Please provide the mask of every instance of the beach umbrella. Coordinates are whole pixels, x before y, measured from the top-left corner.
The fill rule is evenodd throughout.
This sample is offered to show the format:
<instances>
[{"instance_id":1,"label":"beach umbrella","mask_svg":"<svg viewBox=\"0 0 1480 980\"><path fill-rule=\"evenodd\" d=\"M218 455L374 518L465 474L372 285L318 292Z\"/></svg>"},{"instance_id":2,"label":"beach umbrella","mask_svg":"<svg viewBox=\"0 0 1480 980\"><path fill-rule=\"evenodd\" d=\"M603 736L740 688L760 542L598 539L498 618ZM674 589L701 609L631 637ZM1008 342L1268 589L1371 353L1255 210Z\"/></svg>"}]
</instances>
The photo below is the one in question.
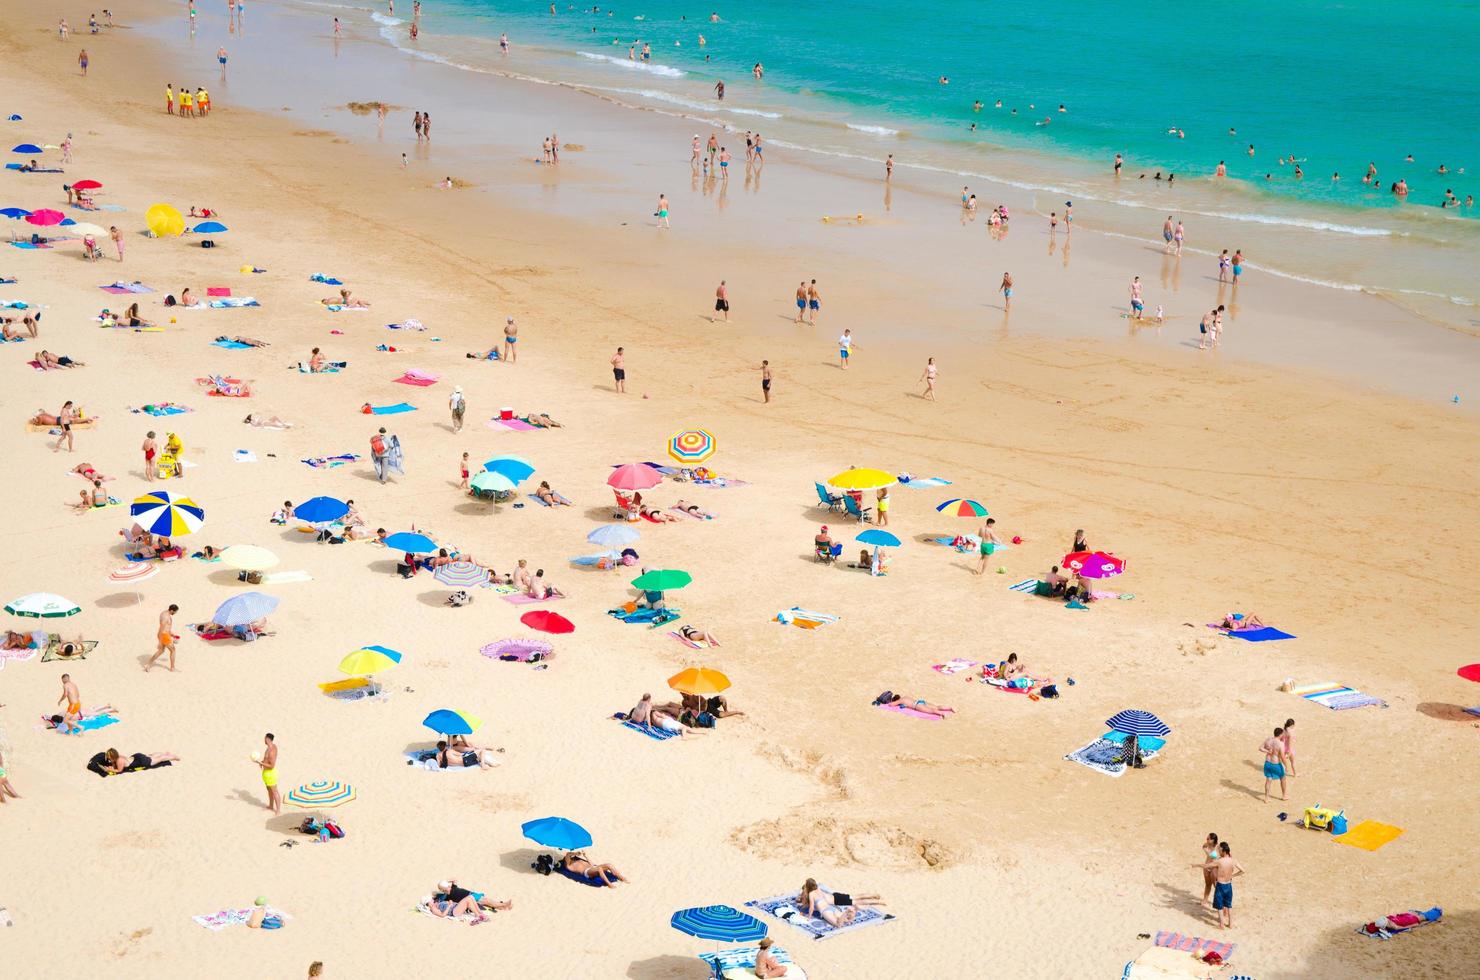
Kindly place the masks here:
<instances>
[{"instance_id":1,"label":"beach umbrella","mask_svg":"<svg viewBox=\"0 0 1480 980\"><path fill-rule=\"evenodd\" d=\"M185 226L185 219L177 209L167 204L154 204L147 209L145 216L146 226L158 237L176 237L183 233Z\"/></svg>"},{"instance_id":2,"label":"beach umbrella","mask_svg":"<svg viewBox=\"0 0 1480 980\"><path fill-rule=\"evenodd\" d=\"M721 942L754 942L764 938L768 931L768 926L756 918L726 905L682 909L673 913L670 922L672 927L685 934L696 938Z\"/></svg>"},{"instance_id":3,"label":"beach umbrella","mask_svg":"<svg viewBox=\"0 0 1480 980\"><path fill-rule=\"evenodd\" d=\"M956 498L941 503L936 507L936 511L957 517L987 517L989 512L986 507L977 501L968 499Z\"/></svg>"},{"instance_id":4,"label":"beach umbrella","mask_svg":"<svg viewBox=\"0 0 1480 980\"><path fill-rule=\"evenodd\" d=\"M897 547L901 545L900 539L890 532L877 528L870 528L857 535L855 540L863 544L879 546Z\"/></svg>"},{"instance_id":5,"label":"beach umbrella","mask_svg":"<svg viewBox=\"0 0 1480 980\"><path fill-rule=\"evenodd\" d=\"M470 561L458 560L436 567L433 571L434 580L453 589L466 589L480 587L488 583L490 576L489 570Z\"/></svg>"},{"instance_id":6,"label":"beach umbrella","mask_svg":"<svg viewBox=\"0 0 1480 980\"><path fill-rule=\"evenodd\" d=\"M306 808L332 808L354 800L358 795L352 785L339 781L320 780L304 784L288 792L284 800L294 806Z\"/></svg>"},{"instance_id":7,"label":"beach umbrella","mask_svg":"<svg viewBox=\"0 0 1480 980\"><path fill-rule=\"evenodd\" d=\"M249 545L232 545L221 551L221 562L228 567L243 571L259 572L274 567L279 564L280 559L267 549Z\"/></svg>"},{"instance_id":8,"label":"beach umbrella","mask_svg":"<svg viewBox=\"0 0 1480 980\"><path fill-rule=\"evenodd\" d=\"M15 122L18 121L22 121L23 117L18 114L12 114L7 117L7 121Z\"/></svg>"},{"instance_id":9,"label":"beach umbrella","mask_svg":"<svg viewBox=\"0 0 1480 980\"><path fill-rule=\"evenodd\" d=\"M137 498L131 503L130 513L142 529L149 533L168 537L192 533L202 526L204 518L204 510L191 499L168 491L157 491Z\"/></svg>"},{"instance_id":10,"label":"beach umbrella","mask_svg":"<svg viewBox=\"0 0 1480 980\"><path fill-rule=\"evenodd\" d=\"M110 572L108 577L109 581L126 584L136 584L148 580L158 573L160 566L151 562L136 562Z\"/></svg>"},{"instance_id":11,"label":"beach umbrella","mask_svg":"<svg viewBox=\"0 0 1480 980\"><path fill-rule=\"evenodd\" d=\"M74 190L90 190L99 189L103 186L102 183L94 179L86 179L75 182L72 186Z\"/></svg>"},{"instance_id":12,"label":"beach umbrella","mask_svg":"<svg viewBox=\"0 0 1480 980\"><path fill-rule=\"evenodd\" d=\"M266 617L276 609L279 603L278 598L258 592L247 592L229 599L223 603L212 616L211 621L225 627L244 626Z\"/></svg>"},{"instance_id":13,"label":"beach umbrella","mask_svg":"<svg viewBox=\"0 0 1480 980\"><path fill-rule=\"evenodd\" d=\"M1459 668L1457 671L1458 676L1474 682L1480 682L1480 664L1473 664Z\"/></svg>"},{"instance_id":14,"label":"beach umbrella","mask_svg":"<svg viewBox=\"0 0 1480 980\"><path fill-rule=\"evenodd\" d=\"M569 620L557 613L545 610L537 610L526 613L520 617L521 623L533 629L543 632L554 634L564 634L574 632L574 626Z\"/></svg>"},{"instance_id":15,"label":"beach umbrella","mask_svg":"<svg viewBox=\"0 0 1480 980\"><path fill-rule=\"evenodd\" d=\"M553 646L548 642L531 638L506 638L483 646L479 651L485 657L532 663L549 658L553 651Z\"/></svg>"},{"instance_id":16,"label":"beach umbrella","mask_svg":"<svg viewBox=\"0 0 1480 980\"><path fill-rule=\"evenodd\" d=\"M35 211L26 217L27 223L39 226L54 226L59 225L67 218L62 212L52 209L43 208Z\"/></svg>"},{"instance_id":17,"label":"beach umbrella","mask_svg":"<svg viewBox=\"0 0 1480 980\"><path fill-rule=\"evenodd\" d=\"M470 486L473 490L481 492L509 492L516 489L517 482L501 472L489 472L485 471L475 475L470 482Z\"/></svg>"},{"instance_id":18,"label":"beach umbrella","mask_svg":"<svg viewBox=\"0 0 1480 980\"><path fill-rule=\"evenodd\" d=\"M199 223L190 229L193 233L202 234L219 234L228 232L229 229L222 223L214 221L207 221Z\"/></svg>"},{"instance_id":19,"label":"beach umbrella","mask_svg":"<svg viewBox=\"0 0 1480 980\"><path fill-rule=\"evenodd\" d=\"M844 471L827 480L828 485L844 490L861 491L875 490L894 485L897 481L896 477L882 470L866 468L857 468Z\"/></svg>"},{"instance_id":20,"label":"beach umbrella","mask_svg":"<svg viewBox=\"0 0 1480 980\"><path fill-rule=\"evenodd\" d=\"M21 597L6 604L4 610L12 615L29 618L66 618L78 613L82 610L79 605L63 597L48 593L33 593Z\"/></svg>"},{"instance_id":21,"label":"beach umbrella","mask_svg":"<svg viewBox=\"0 0 1480 980\"><path fill-rule=\"evenodd\" d=\"M91 236L97 238L104 238L110 235L108 231L93 223L71 221L71 223L63 222L64 226L68 227L70 233L80 236Z\"/></svg>"},{"instance_id":22,"label":"beach umbrella","mask_svg":"<svg viewBox=\"0 0 1480 980\"><path fill-rule=\"evenodd\" d=\"M359 677L368 676L390 668L400 663L403 655L397 651L377 645L373 645L360 648L345 656L338 666L339 671L349 676Z\"/></svg>"},{"instance_id":23,"label":"beach umbrella","mask_svg":"<svg viewBox=\"0 0 1480 980\"><path fill-rule=\"evenodd\" d=\"M1126 566L1125 560L1103 552L1077 552L1066 555L1061 563L1063 567L1076 571L1088 578L1109 578L1123 573Z\"/></svg>"},{"instance_id":24,"label":"beach umbrella","mask_svg":"<svg viewBox=\"0 0 1480 980\"><path fill-rule=\"evenodd\" d=\"M75 219L68 217L64 217L62 221L58 223L58 227L67 227L69 228L78 224L78 223Z\"/></svg>"},{"instance_id":25,"label":"beach umbrella","mask_svg":"<svg viewBox=\"0 0 1480 980\"><path fill-rule=\"evenodd\" d=\"M503 456L488 460L482 465L485 472L501 474L516 484L530 477L535 471L535 466L527 460L516 456Z\"/></svg>"},{"instance_id":26,"label":"beach umbrella","mask_svg":"<svg viewBox=\"0 0 1480 980\"><path fill-rule=\"evenodd\" d=\"M669 456L680 463L693 464L701 463L713 456L717 449L717 443L714 436L708 430L697 428L680 430L672 435L668 440L667 449Z\"/></svg>"},{"instance_id":27,"label":"beach umbrella","mask_svg":"<svg viewBox=\"0 0 1480 980\"><path fill-rule=\"evenodd\" d=\"M292 516L308 524L321 525L330 524L344 517L349 511L348 504L335 498L324 496L317 496L295 507Z\"/></svg>"},{"instance_id":28,"label":"beach umbrella","mask_svg":"<svg viewBox=\"0 0 1480 980\"><path fill-rule=\"evenodd\" d=\"M1170 734L1170 728L1152 713L1141 710L1123 710L1106 720L1106 725L1113 731L1136 736L1164 737Z\"/></svg>"},{"instance_id":29,"label":"beach umbrella","mask_svg":"<svg viewBox=\"0 0 1480 980\"><path fill-rule=\"evenodd\" d=\"M29 154L31 155L43 153L42 147L32 143L23 143L13 147L12 152L18 154Z\"/></svg>"},{"instance_id":30,"label":"beach umbrella","mask_svg":"<svg viewBox=\"0 0 1480 980\"><path fill-rule=\"evenodd\" d=\"M432 540L424 535L413 532L398 532L387 537L383 543L388 548L414 554L437 552L438 547Z\"/></svg>"},{"instance_id":31,"label":"beach umbrella","mask_svg":"<svg viewBox=\"0 0 1480 980\"><path fill-rule=\"evenodd\" d=\"M670 688L685 694L702 695L713 695L721 693L731 686L729 678L724 674L716 670L700 667L690 667L669 678L667 683Z\"/></svg>"},{"instance_id":32,"label":"beach umbrella","mask_svg":"<svg viewBox=\"0 0 1480 980\"><path fill-rule=\"evenodd\" d=\"M0 214L7 218L16 219L28 216L33 212L17 207L7 207L0 210Z\"/></svg>"},{"instance_id":33,"label":"beach umbrella","mask_svg":"<svg viewBox=\"0 0 1480 980\"><path fill-rule=\"evenodd\" d=\"M439 734L450 735L469 735L477 731L483 724L482 720L468 713L451 709L440 709L430 713L421 724Z\"/></svg>"},{"instance_id":34,"label":"beach umbrella","mask_svg":"<svg viewBox=\"0 0 1480 980\"><path fill-rule=\"evenodd\" d=\"M692 576L685 571L674 569L657 569L643 573L632 581L632 587L643 591L660 592L682 589L692 582Z\"/></svg>"},{"instance_id":35,"label":"beach umbrella","mask_svg":"<svg viewBox=\"0 0 1480 980\"><path fill-rule=\"evenodd\" d=\"M608 524L599 527L587 535L588 542L606 548L617 548L633 543L639 539L640 535L636 530L626 525Z\"/></svg>"},{"instance_id":36,"label":"beach umbrella","mask_svg":"<svg viewBox=\"0 0 1480 980\"><path fill-rule=\"evenodd\" d=\"M551 816L530 821L521 825L523 836L543 846L564 850L575 850L591 846L592 838L589 832L577 823L562 817Z\"/></svg>"},{"instance_id":37,"label":"beach umbrella","mask_svg":"<svg viewBox=\"0 0 1480 980\"><path fill-rule=\"evenodd\" d=\"M637 491L654 487L662 481L662 475L656 468L639 463L631 463L617 466L607 480L608 485L617 490Z\"/></svg>"}]
</instances>

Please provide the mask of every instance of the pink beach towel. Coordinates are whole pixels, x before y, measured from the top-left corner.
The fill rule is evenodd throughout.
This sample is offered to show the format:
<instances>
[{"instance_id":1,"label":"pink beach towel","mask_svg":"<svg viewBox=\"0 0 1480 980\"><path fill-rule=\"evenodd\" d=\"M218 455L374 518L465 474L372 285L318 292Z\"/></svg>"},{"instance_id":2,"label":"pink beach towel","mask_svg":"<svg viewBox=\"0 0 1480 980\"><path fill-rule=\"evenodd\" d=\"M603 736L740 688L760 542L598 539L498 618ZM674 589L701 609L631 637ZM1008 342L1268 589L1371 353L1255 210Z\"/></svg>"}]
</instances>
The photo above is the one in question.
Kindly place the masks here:
<instances>
[{"instance_id":1,"label":"pink beach towel","mask_svg":"<svg viewBox=\"0 0 1480 980\"><path fill-rule=\"evenodd\" d=\"M539 427L530 424L520 419L513 419L509 420L496 420L503 426L509 429L517 431L530 431L537 430Z\"/></svg>"},{"instance_id":2,"label":"pink beach towel","mask_svg":"<svg viewBox=\"0 0 1480 980\"><path fill-rule=\"evenodd\" d=\"M669 632L668 635L689 647L697 650L706 648L686 638L677 632Z\"/></svg>"},{"instance_id":3,"label":"pink beach towel","mask_svg":"<svg viewBox=\"0 0 1480 980\"><path fill-rule=\"evenodd\" d=\"M518 593L501 596L503 600L512 604L520 605L527 604L536 604L557 601L564 597L558 596L551 596L545 599L539 599L524 593Z\"/></svg>"},{"instance_id":4,"label":"pink beach towel","mask_svg":"<svg viewBox=\"0 0 1480 980\"><path fill-rule=\"evenodd\" d=\"M938 715L930 714L918 711L913 708L896 704L878 705L884 710L924 720L939 721L944 720Z\"/></svg>"},{"instance_id":5,"label":"pink beach towel","mask_svg":"<svg viewBox=\"0 0 1480 980\"><path fill-rule=\"evenodd\" d=\"M1181 952L1205 954L1216 951L1225 963L1229 962L1238 944L1220 942L1215 940L1183 935L1178 932L1159 931L1155 936L1154 946L1170 948Z\"/></svg>"},{"instance_id":6,"label":"pink beach towel","mask_svg":"<svg viewBox=\"0 0 1480 980\"><path fill-rule=\"evenodd\" d=\"M230 297L232 294L230 287L207 287L207 295L211 297Z\"/></svg>"},{"instance_id":7,"label":"pink beach towel","mask_svg":"<svg viewBox=\"0 0 1480 980\"><path fill-rule=\"evenodd\" d=\"M115 286L100 286L99 288L108 293L116 295L128 294L132 292L131 290Z\"/></svg>"},{"instance_id":8,"label":"pink beach towel","mask_svg":"<svg viewBox=\"0 0 1480 980\"><path fill-rule=\"evenodd\" d=\"M433 385L440 379L440 375L430 372L414 369L406 371L401 377L396 378L393 382L415 386L424 387Z\"/></svg>"}]
</instances>

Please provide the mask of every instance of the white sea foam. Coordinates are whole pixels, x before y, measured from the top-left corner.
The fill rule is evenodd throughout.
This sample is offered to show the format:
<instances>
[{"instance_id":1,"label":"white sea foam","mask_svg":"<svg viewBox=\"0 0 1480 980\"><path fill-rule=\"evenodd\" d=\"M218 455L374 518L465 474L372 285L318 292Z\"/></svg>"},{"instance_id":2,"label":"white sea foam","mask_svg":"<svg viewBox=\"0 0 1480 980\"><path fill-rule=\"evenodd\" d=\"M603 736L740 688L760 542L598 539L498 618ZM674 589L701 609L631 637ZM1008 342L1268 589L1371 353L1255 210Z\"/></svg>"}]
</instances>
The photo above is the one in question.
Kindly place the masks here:
<instances>
[{"instance_id":1,"label":"white sea foam","mask_svg":"<svg viewBox=\"0 0 1480 980\"><path fill-rule=\"evenodd\" d=\"M899 135L900 131L895 129L880 126L861 124L847 123L847 128L856 131L875 135L892 137Z\"/></svg>"},{"instance_id":2,"label":"white sea foam","mask_svg":"<svg viewBox=\"0 0 1480 980\"><path fill-rule=\"evenodd\" d=\"M719 112L755 116L770 119L782 119L782 113L730 106L715 102L701 102L658 90L615 88L596 86L588 86L592 89L617 94L641 97L707 113Z\"/></svg>"},{"instance_id":3,"label":"white sea foam","mask_svg":"<svg viewBox=\"0 0 1480 980\"><path fill-rule=\"evenodd\" d=\"M396 27L406 22L401 19L389 16L373 11L371 15L372 20L381 25L387 27Z\"/></svg>"},{"instance_id":4,"label":"white sea foam","mask_svg":"<svg viewBox=\"0 0 1480 980\"><path fill-rule=\"evenodd\" d=\"M684 77L687 73L679 69L664 65L638 61L602 54L582 51L576 53L585 58L606 63L629 70L638 71L645 71L663 77Z\"/></svg>"}]
</instances>

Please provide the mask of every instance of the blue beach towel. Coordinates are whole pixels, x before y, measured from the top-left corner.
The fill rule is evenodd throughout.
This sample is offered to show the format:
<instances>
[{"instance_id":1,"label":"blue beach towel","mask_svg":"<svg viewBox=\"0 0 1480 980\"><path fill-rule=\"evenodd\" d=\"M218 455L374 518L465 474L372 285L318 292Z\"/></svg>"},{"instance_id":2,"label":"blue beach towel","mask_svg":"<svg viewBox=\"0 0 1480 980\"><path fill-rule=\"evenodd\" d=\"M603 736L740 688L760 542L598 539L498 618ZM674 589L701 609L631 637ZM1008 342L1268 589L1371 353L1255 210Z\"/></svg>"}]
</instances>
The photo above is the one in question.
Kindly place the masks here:
<instances>
[{"instance_id":1,"label":"blue beach towel","mask_svg":"<svg viewBox=\"0 0 1480 980\"><path fill-rule=\"evenodd\" d=\"M636 731L658 741L664 741L673 738L679 737L679 733L673 732L669 732L656 728L649 728L626 720L621 721L623 727Z\"/></svg>"},{"instance_id":2,"label":"blue beach towel","mask_svg":"<svg viewBox=\"0 0 1480 980\"><path fill-rule=\"evenodd\" d=\"M822 940L841 933L893 920L895 916L881 911L875 907L855 907L856 916L852 922L842 927L831 926L822 919L809 916L796 907L797 892L792 892L766 899L746 902L746 906L772 916L806 932L815 940Z\"/></svg>"},{"instance_id":3,"label":"blue beach towel","mask_svg":"<svg viewBox=\"0 0 1480 980\"><path fill-rule=\"evenodd\" d=\"M1249 642L1258 642L1293 639L1297 637L1273 627L1265 627L1260 629L1227 631L1225 635Z\"/></svg>"},{"instance_id":4,"label":"blue beach towel","mask_svg":"<svg viewBox=\"0 0 1480 980\"><path fill-rule=\"evenodd\" d=\"M553 870L558 874L575 882L592 887L604 888L606 887L598 878L588 878L574 873L565 868L562 864L557 863Z\"/></svg>"},{"instance_id":5,"label":"blue beach towel","mask_svg":"<svg viewBox=\"0 0 1480 980\"><path fill-rule=\"evenodd\" d=\"M250 349L252 345L242 343L232 340L226 340L218 339L211 342L211 345L225 349L237 350L242 349Z\"/></svg>"},{"instance_id":6,"label":"blue beach towel","mask_svg":"<svg viewBox=\"0 0 1480 980\"><path fill-rule=\"evenodd\" d=\"M171 405L167 406L145 406L141 411L152 416L168 416L181 414L185 414L188 410L178 406Z\"/></svg>"},{"instance_id":7,"label":"blue beach towel","mask_svg":"<svg viewBox=\"0 0 1480 980\"><path fill-rule=\"evenodd\" d=\"M262 305L258 301L253 298L229 298L216 299L209 302L208 306L215 309L232 308L259 307Z\"/></svg>"},{"instance_id":8,"label":"blue beach towel","mask_svg":"<svg viewBox=\"0 0 1480 980\"><path fill-rule=\"evenodd\" d=\"M371 408L371 414L378 415L388 415L416 411L416 407L404 402L396 404Z\"/></svg>"},{"instance_id":9,"label":"blue beach towel","mask_svg":"<svg viewBox=\"0 0 1480 980\"><path fill-rule=\"evenodd\" d=\"M84 731L91 731L103 728L118 723L119 719L111 713L84 718L80 721L74 734Z\"/></svg>"},{"instance_id":10,"label":"blue beach towel","mask_svg":"<svg viewBox=\"0 0 1480 980\"><path fill-rule=\"evenodd\" d=\"M315 273L310 275L309 280L313 282L337 286L343 284L341 280L337 278L324 275L320 273Z\"/></svg>"}]
</instances>

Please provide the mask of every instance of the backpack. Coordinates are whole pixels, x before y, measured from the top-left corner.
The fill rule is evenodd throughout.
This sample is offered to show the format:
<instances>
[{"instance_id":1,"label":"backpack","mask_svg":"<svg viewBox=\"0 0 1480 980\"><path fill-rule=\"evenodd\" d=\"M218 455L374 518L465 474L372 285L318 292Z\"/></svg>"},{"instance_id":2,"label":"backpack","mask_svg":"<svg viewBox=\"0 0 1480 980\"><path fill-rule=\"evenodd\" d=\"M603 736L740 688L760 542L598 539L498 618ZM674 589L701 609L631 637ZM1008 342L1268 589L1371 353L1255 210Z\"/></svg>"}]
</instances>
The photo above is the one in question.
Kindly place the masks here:
<instances>
[{"instance_id":1,"label":"backpack","mask_svg":"<svg viewBox=\"0 0 1480 980\"><path fill-rule=\"evenodd\" d=\"M375 455L384 455L386 450L385 442L382 436L378 433L371 438L370 443L372 451Z\"/></svg>"},{"instance_id":2,"label":"backpack","mask_svg":"<svg viewBox=\"0 0 1480 980\"><path fill-rule=\"evenodd\" d=\"M712 729L716 727L716 716L706 711L699 713L695 719L695 726L701 728L707 728Z\"/></svg>"},{"instance_id":3,"label":"backpack","mask_svg":"<svg viewBox=\"0 0 1480 980\"><path fill-rule=\"evenodd\" d=\"M1043 698L1054 699L1060 697L1056 684L1049 684L1040 689L1039 696Z\"/></svg>"}]
</instances>

